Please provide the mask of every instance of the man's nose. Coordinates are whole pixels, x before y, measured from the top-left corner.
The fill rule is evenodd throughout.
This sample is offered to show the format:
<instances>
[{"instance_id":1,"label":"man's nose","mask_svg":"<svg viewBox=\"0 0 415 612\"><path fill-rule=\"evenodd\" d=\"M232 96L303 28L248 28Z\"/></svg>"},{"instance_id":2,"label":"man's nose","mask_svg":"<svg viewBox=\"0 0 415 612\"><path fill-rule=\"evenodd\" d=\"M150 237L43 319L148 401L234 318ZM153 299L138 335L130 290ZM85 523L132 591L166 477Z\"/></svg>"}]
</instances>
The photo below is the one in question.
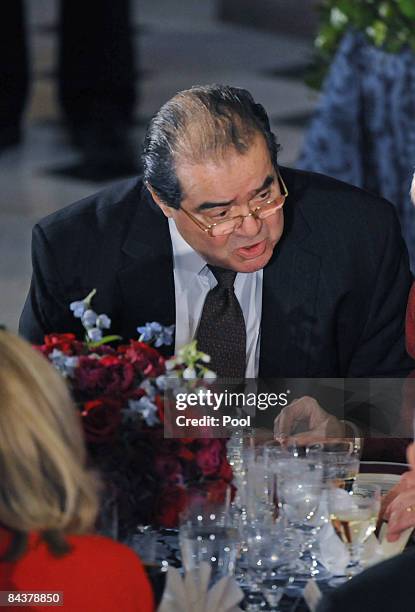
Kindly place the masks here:
<instances>
[{"instance_id":1,"label":"man's nose","mask_svg":"<svg viewBox=\"0 0 415 612\"><path fill-rule=\"evenodd\" d=\"M261 229L262 225L262 221L252 215L244 216L241 226L238 228L237 233L246 236L254 236L258 234Z\"/></svg>"}]
</instances>

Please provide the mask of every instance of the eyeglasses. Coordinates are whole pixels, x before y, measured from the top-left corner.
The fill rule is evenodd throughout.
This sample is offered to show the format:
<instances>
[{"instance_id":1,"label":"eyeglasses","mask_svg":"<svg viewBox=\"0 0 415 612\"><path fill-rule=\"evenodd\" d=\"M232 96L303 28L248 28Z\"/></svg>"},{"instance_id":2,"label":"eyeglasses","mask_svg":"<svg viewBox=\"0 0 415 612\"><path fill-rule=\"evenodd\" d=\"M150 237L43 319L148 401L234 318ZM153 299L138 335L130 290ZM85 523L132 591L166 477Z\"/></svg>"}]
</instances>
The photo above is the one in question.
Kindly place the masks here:
<instances>
[{"instance_id":1,"label":"eyeglasses","mask_svg":"<svg viewBox=\"0 0 415 612\"><path fill-rule=\"evenodd\" d=\"M270 188L267 200L260 204L258 204L246 215L239 215L223 219L211 224L205 224L188 211L181 207L179 209L203 231L212 237L224 236L230 234L239 228L243 223L245 218L250 217L262 220L267 218L277 213L283 206L288 195L288 190L278 170L277 176L282 192L274 196L272 192L276 190L275 184Z\"/></svg>"}]
</instances>

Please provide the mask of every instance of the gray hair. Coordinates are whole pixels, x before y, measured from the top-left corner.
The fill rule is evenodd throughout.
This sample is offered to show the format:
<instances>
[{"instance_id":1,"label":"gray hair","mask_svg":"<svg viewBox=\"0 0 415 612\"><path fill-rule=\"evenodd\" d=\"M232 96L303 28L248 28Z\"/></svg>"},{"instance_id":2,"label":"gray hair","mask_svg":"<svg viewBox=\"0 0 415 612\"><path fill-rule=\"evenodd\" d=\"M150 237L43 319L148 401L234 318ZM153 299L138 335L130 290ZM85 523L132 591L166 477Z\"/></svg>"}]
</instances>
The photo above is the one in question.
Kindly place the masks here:
<instances>
[{"instance_id":1,"label":"gray hair","mask_svg":"<svg viewBox=\"0 0 415 612\"><path fill-rule=\"evenodd\" d=\"M146 133L142 158L144 181L150 185L165 204L178 209L183 198L183 192L176 173L176 164L183 161L198 164L209 159L222 159L231 145L241 154L246 152L257 134L262 134L268 147L272 163L276 168L279 146L271 130L267 113L261 104L256 103L248 90L222 85L210 85L193 87L178 93L165 104L151 120Z\"/></svg>"}]
</instances>

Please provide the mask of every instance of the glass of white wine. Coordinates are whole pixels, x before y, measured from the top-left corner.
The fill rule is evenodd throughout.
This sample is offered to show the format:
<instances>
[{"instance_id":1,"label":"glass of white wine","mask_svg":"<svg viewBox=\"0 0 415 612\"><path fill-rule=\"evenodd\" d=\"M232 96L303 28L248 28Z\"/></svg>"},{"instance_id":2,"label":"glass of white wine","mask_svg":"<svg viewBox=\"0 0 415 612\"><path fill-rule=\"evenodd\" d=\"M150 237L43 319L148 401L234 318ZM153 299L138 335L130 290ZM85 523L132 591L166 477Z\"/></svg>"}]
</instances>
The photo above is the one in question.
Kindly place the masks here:
<instances>
[{"instance_id":1,"label":"glass of white wine","mask_svg":"<svg viewBox=\"0 0 415 612\"><path fill-rule=\"evenodd\" d=\"M348 548L350 555L350 560L345 571L346 578L340 580L336 579L336 584L348 579L362 571L361 557L364 544L371 534L375 532L381 501L381 488L377 485L355 486L352 491L348 492L343 489L335 487L329 490L328 495L329 514L331 522L338 537Z\"/></svg>"}]
</instances>

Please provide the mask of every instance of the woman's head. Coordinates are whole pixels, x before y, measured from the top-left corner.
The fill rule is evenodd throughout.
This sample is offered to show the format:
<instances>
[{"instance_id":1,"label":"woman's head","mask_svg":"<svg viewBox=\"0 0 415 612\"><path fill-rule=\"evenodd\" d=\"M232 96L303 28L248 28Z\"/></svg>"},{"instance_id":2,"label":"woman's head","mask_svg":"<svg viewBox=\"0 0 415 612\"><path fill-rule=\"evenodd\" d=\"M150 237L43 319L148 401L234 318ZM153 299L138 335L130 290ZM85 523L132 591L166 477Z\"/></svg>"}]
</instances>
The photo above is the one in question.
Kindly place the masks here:
<instances>
[{"instance_id":1,"label":"woman's head","mask_svg":"<svg viewBox=\"0 0 415 612\"><path fill-rule=\"evenodd\" d=\"M98 508L96 477L86 469L86 455L79 417L64 381L44 357L23 340L4 331L0 332L0 523L19 534L34 531L69 533L80 533L90 530L94 523Z\"/></svg>"}]
</instances>

